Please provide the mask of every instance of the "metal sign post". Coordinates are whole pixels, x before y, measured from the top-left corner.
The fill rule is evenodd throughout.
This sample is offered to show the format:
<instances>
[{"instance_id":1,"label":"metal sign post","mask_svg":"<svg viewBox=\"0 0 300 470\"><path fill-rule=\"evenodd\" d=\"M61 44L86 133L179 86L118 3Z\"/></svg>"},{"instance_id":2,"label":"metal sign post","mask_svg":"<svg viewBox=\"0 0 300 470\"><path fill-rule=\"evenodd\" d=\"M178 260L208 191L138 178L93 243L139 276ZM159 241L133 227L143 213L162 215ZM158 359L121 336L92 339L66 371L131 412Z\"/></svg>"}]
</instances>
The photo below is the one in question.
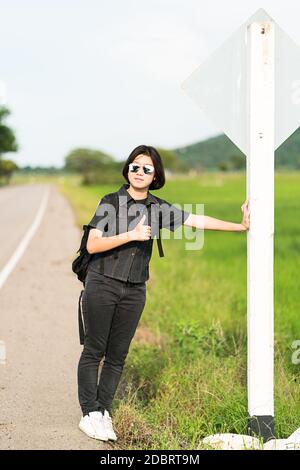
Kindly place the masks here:
<instances>
[{"instance_id":1,"label":"metal sign post","mask_svg":"<svg viewBox=\"0 0 300 470\"><path fill-rule=\"evenodd\" d=\"M182 88L208 115L215 123L241 150L246 155L247 167L247 195L251 212L251 220L250 229L247 233L247 274L248 378L248 405L249 419L248 434L262 437L265 442L274 438L274 339L273 273L274 255L274 151L283 142L300 126L300 49L279 27L263 9L259 9L217 50L183 82Z\"/></svg>"},{"instance_id":2,"label":"metal sign post","mask_svg":"<svg viewBox=\"0 0 300 470\"><path fill-rule=\"evenodd\" d=\"M248 397L249 425L250 431L261 436L266 440L274 437L274 404L273 391L274 387L273 374L274 363L273 328L273 272L274 198L274 130L275 126L274 89L274 25L272 21L250 23L247 29L248 71L249 85L247 90L248 94L247 133L248 138L247 167L247 193L249 197L251 208L251 219L250 230L247 234L247 274L248 366Z\"/></svg>"}]
</instances>

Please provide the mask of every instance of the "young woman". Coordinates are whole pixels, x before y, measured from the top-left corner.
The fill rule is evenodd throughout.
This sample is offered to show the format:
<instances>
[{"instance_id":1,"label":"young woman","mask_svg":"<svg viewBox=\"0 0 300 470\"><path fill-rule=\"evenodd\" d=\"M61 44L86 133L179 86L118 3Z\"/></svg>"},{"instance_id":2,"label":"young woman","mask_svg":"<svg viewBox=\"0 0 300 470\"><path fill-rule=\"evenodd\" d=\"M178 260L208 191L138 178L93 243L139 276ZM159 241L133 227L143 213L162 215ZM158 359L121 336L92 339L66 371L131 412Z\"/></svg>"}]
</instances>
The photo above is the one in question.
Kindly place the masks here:
<instances>
[{"instance_id":1,"label":"young woman","mask_svg":"<svg viewBox=\"0 0 300 470\"><path fill-rule=\"evenodd\" d=\"M149 192L163 187L165 183L165 175L161 158L157 150L150 146L142 145L135 148L128 157L123 169L123 175L127 183L123 184L117 192L107 194L102 198L90 223L91 227L87 243L87 250L92 256L88 268L82 300L85 328L84 346L78 365L78 395L82 413L79 428L90 437L106 441L117 439L112 423L111 410L113 400L122 372L131 341L134 335L146 302L146 282L149 277L149 263L152 253L153 237L158 236L160 228L167 228L173 231L181 225L205 229L229 231L248 231L250 222L250 214L247 200L241 207L243 214L242 223L233 223L202 215L192 214L173 205ZM103 356L104 359L100 377L98 382L98 369ZM117 213L113 202L116 195L119 202Z\"/></svg>"}]
</instances>

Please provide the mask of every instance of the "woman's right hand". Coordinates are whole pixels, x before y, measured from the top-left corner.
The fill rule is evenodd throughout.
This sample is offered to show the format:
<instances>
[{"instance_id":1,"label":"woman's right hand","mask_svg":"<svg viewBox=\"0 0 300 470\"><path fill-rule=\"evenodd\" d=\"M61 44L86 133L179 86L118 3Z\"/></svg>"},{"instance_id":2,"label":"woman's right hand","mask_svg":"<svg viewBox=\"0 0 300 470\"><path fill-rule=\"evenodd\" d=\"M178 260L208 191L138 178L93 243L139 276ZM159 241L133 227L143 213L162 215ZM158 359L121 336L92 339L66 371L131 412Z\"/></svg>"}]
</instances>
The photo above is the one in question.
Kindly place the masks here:
<instances>
[{"instance_id":1,"label":"woman's right hand","mask_svg":"<svg viewBox=\"0 0 300 470\"><path fill-rule=\"evenodd\" d=\"M145 220L146 215L144 214L139 222L133 230L129 231L131 240L135 240L142 241L149 240L151 237L151 226L146 225L142 225Z\"/></svg>"},{"instance_id":2,"label":"woman's right hand","mask_svg":"<svg viewBox=\"0 0 300 470\"><path fill-rule=\"evenodd\" d=\"M243 212L243 219L241 224L245 227L245 230L249 230L250 228L250 214L249 203L249 199L246 199L246 200L241 207L241 211Z\"/></svg>"}]
</instances>

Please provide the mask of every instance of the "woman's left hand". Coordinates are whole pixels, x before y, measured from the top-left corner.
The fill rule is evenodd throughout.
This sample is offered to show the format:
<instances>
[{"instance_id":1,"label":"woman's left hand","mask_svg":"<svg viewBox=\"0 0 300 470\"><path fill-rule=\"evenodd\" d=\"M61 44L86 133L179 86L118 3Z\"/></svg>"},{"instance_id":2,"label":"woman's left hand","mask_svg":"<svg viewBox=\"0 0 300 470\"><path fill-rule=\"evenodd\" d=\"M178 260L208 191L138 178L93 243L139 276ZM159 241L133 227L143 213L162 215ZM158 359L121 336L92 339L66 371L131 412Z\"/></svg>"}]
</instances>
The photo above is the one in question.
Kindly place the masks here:
<instances>
[{"instance_id":1,"label":"woman's left hand","mask_svg":"<svg viewBox=\"0 0 300 470\"><path fill-rule=\"evenodd\" d=\"M243 218L241 223L245 228L245 230L249 230L250 226L250 216L249 203L249 199L245 199L247 200L242 204L241 209L241 210L243 213Z\"/></svg>"}]
</instances>

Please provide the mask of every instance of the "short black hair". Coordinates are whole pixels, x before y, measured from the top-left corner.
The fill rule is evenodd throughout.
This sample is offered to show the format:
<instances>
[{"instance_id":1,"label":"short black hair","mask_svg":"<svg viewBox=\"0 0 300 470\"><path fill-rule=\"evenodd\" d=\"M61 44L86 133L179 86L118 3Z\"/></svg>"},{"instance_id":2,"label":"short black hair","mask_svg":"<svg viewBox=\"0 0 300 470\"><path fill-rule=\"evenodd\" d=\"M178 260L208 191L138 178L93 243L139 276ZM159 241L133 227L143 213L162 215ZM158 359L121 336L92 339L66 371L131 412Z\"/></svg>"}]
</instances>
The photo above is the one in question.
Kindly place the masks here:
<instances>
[{"instance_id":1,"label":"short black hair","mask_svg":"<svg viewBox=\"0 0 300 470\"><path fill-rule=\"evenodd\" d=\"M127 176L129 168L129 164L134 161L134 160L138 155L142 154L146 155L150 157L153 163L155 170L155 177L149 187L149 190L154 190L162 188L165 184L165 174L162 160L160 155L158 151L154 147L145 145L139 145L131 152L125 163L122 172L122 174L129 184L128 176Z\"/></svg>"}]
</instances>

